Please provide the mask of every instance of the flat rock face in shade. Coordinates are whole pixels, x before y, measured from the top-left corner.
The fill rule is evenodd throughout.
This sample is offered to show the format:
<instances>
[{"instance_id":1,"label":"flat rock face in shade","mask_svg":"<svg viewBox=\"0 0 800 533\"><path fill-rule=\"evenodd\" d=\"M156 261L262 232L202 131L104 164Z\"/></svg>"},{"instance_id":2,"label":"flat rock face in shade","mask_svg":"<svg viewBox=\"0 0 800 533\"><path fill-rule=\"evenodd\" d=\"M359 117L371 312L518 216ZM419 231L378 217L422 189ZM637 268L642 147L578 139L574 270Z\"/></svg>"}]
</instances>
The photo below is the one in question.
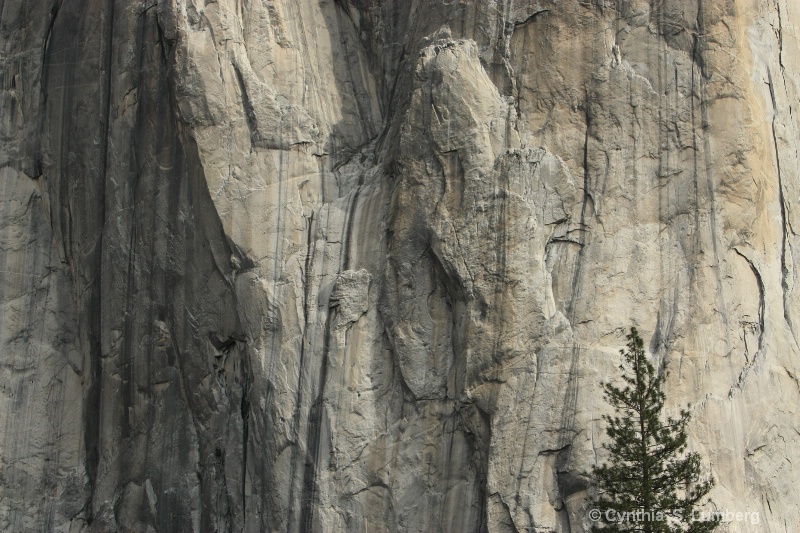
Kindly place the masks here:
<instances>
[{"instance_id":1,"label":"flat rock face in shade","mask_svg":"<svg viewBox=\"0 0 800 533\"><path fill-rule=\"evenodd\" d=\"M605 460L602 381L617 379L625 330L635 324L656 361L669 362L669 413L691 404L690 445L717 482L710 496L717 509L757 513L761 523L730 522L726 532L789 531L800 529L800 307L799 12L790 0L560 1L552 0L184 0L122 1L0 0L0 530L77 532L338 531L587 532L592 465Z\"/></svg>"}]
</instances>

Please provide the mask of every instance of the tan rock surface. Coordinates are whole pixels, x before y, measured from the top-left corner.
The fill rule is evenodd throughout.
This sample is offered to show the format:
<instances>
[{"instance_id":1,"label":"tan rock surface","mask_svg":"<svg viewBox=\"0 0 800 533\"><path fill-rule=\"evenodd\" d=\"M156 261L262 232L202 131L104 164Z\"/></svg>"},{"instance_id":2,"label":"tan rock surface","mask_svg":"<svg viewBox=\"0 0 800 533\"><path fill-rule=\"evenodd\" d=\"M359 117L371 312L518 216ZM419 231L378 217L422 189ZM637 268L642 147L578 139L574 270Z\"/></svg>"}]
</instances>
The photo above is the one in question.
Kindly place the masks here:
<instances>
[{"instance_id":1,"label":"tan rock surface","mask_svg":"<svg viewBox=\"0 0 800 533\"><path fill-rule=\"evenodd\" d=\"M626 327L640 328L656 361L670 362L669 409L692 403L690 442L718 483L710 496L717 509L758 513L760 522L727 522L720 531L793 531L800 527L800 339L798 98L798 10L789 0L526 0L188 0L118 1L0 0L0 529L11 531L399 531L586 532L591 465L604 459L601 381L615 378Z\"/></svg>"}]
</instances>

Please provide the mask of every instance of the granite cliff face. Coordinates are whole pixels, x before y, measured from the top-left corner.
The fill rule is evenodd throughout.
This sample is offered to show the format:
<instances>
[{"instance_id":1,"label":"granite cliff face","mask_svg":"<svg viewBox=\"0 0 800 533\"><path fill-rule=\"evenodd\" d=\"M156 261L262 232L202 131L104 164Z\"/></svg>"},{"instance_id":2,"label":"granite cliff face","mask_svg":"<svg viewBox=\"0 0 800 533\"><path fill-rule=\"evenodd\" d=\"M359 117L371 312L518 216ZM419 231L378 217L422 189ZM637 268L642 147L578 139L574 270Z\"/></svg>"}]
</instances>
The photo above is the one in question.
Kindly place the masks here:
<instances>
[{"instance_id":1,"label":"granite cliff face","mask_svg":"<svg viewBox=\"0 0 800 533\"><path fill-rule=\"evenodd\" d=\"M711 498L718 509L758 512L761 523L731 522L722 531L796 531L800 526L800 284L799 13L791 0L35 0L0 0L0 529L6 531L289 531L581 532L588 529L588 470L604 458L601 381L616 378L625 327L637 325L657 361L670 361L669 409L692 403L691 443L718 482Z\"/></svg>"}]
</instances>

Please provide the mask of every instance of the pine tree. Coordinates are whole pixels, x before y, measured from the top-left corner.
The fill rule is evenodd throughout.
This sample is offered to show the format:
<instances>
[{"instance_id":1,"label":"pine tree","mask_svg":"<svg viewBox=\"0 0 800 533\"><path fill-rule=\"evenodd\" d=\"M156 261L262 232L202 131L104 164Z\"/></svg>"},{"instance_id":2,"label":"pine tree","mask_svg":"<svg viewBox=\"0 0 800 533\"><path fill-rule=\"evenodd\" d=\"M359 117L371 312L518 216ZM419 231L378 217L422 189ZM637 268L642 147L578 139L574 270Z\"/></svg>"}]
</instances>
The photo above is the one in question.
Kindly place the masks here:
<instances>
[{"instance_id":1,"label":"pine tree","mask_svg":"<svg viewBox=\"0 0 800 533\"><path fill-rule=\"evenodd\" d=\"M605 398L615 410L615 416L603 416L607 426L606 431L610 441L602 446L610 453L610 462L594 468L593 473L598 485L599 496L595 503L594 532L640 531L645 533L678 532L698 533L712 531L718 526L719 521L692 521L694 509L713 486L713 480L701 481L702 472L699 454L686 452L687 437L686 427L690 419L688 408L681 411L679 419L668 417L664 423L662 415L665 399L663 387L668 371L657 372L647 358L641 338L635 328L631 328L626 349L621 351L626 363L619 368L623 372L624 388L604 383Z\"/></svg>"}]
</instances>

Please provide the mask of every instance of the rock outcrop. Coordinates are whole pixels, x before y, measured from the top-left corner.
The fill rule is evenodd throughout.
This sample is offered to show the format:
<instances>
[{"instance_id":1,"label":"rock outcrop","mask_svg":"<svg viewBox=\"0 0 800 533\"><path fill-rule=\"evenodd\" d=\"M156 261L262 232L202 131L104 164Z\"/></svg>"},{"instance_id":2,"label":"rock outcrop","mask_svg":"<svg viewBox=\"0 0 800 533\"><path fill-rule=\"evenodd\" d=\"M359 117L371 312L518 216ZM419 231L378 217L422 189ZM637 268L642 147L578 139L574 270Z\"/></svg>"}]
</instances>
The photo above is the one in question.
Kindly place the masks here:
<instances>
[{"instance_id":1,"label":"rock outcrop","mask_svg":"<svg viewBox=\"0 0 800 533\"><path fill-rule=\"evenodd\" d=\"M793 531L800 527L800 331L799 13L790 0L85 0L0 0L0 529L7 531L289 531L581 532L589 528L590 468L604 457L602 380L616 379L625 329L634 324L645 336L655 360L669 362L668 400L673 412L691 402L690 444L718 483L710 496L716 509L758 513L759 523L731 521L721 531Z\"/></svg>"}]
</instances>

